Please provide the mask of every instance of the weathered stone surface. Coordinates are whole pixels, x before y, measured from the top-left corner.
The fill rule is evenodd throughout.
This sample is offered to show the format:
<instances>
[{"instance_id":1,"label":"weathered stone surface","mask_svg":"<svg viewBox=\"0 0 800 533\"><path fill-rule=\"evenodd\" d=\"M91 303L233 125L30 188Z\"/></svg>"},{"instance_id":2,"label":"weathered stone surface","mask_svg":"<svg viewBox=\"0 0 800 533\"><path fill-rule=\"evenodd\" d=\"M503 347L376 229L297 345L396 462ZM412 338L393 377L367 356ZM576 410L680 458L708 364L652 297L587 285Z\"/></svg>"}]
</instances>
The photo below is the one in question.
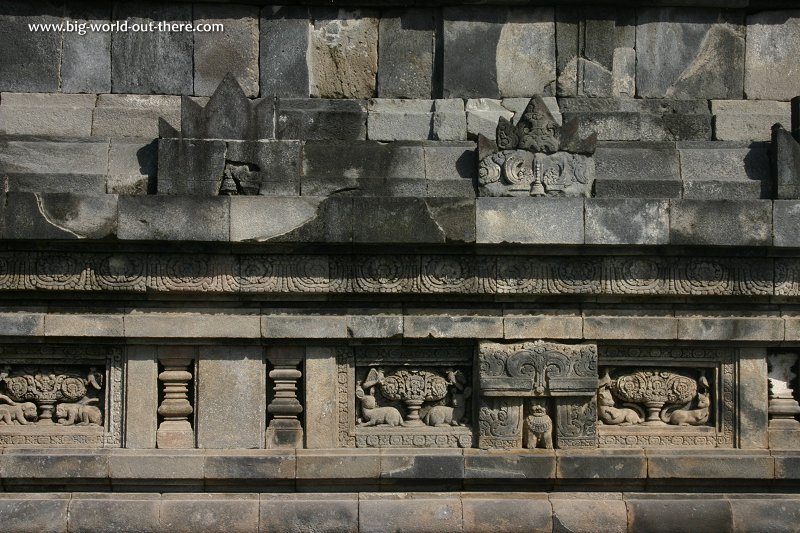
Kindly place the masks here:
<instances>
[{"instance_id":1,"label":"weathered stone surface","mask_svg":"<svg viewBox=\"0 0 800 533\"><path fill-rule=\"evenodd\" d=\"M677 322L670 313L656 312L644 312L634 309L595 310L589 309L584 311L583 330L583 337L589 339L644 339L669 340L678 339Z\"/></svg>"},{"instance_id":2,"label":"weathered stone surface","mask_svg":"<svg viewBox=\"0 0 800 533\"><path fill-rule=\"evenodd\" d=\"M7 491L11 486L29 484L33 479L40 480L56 480L62 483L75 483L95 481L98 486L108 487L109 456L96 451L91 454L78 450L73 451L63 450L5 450L0 460L0 473L4 481L4 487Z\"/></svg>"},{"instance_id":3,"label":"weathered stone surface","mask_svg":"<svg viewBox=\"0 0 800 533\"><path fill-rule=\"evenodd\" d=\"M800 82L796 74L796 64L795 59L800 51L800 9L775 11L765 11L748 15L747 20L747 45L745 69L745 93L748 99L788 100L800 94Z\"/></svg>"},{"instance_id":4,"label":"weathered stone surface","mask_svg":"<svg viewBox=\"0 0 800 533\"><path fill-rule=\"evenodd\" d=\"M305 365L305 447L312 449L326 449L338 447L338 422L330 415L337 410L336 402L338 373L334 348L328 347L307 347Z\"/></svg>"},{"instance_id":5,"label":"weathered stone surface","mask_svg":"<svg viewBox=\"0 0 800 533\"><path fill-rule=\"evenodd\" d=\"M611 179L637 181L653 180L660 181L680 181L680 171L679 154L673 143L600 143L595 154L595 170L596 180Z\"/></svg>"},{"instance_id":6,"label":"weathered stone surface","mask_svg":"<svg viewBox=\"0 0 800 533\"><path fill-rule=\"evenodd\" d=\"M94 314L50 314L45 317L45 326L44 335L54 337L124 337L123 320L122 316Z\"/></svg>"},{"instance_id":7,"label":"weathered stone surface","mask_svg":"<svg viewBox=\"0 0 800 533\"><path fill-rule=\"evenodd\" d=\"M289 533L299 531L334 531L344 533L355 533L359 532L358 513L358 495L340 494L279 494L277 495L262 495L260 507L260 527L264 530L277 533Z\"/></svg>"},{"instance_id":8,"label":"weathered stone surface","mask_svg":"<svg viewBox=\"0 0 800 533\"><path fill-rule=\"evenodd\" d=\"M434 105L432 100L416 100L382 99L371 99L368 103L367 136L370 140L383 141L408 140L427 140L433 138L434 115L433 110Z\"/></svg>"},{"instance_id":9,"label":"weathered stone surface","mask_svg":"<svg viewBox=\"0 0 800 533\"><path fill-rule=\"evenodd\" d=\"M45 314L26 312L8 312L6 313L0 313L0 329L3 335L12 336L39 336L44 335L44 322Z\"/></svg>"},{"instance_id":10,"label":"weathered stone surface","mask_svg":"<svg viewBox=\"0 0 800 533\"><path fill-rule=\"evenodd\" d=\"M636 90L636 53L634 48L617 48L614 52L612 76L613 78L612 91L612 95L619 96L634 97Z\"/></svg>"},{"instance_id":11,"label":"weathered stone surface","mask_svg":"<svg viewBox=\"0 0 800 533\"><path fill-rule=\"evenodd\" d=\"M769 197L769 182L752 180L746 181L712 180L683 181L683 192L682 196L684 199L705 200L749 200Z\"/></svg>"},{"instance_id":12,"label":"weathered stone surface","mask_svg":"<svg viewBox=\"0 0 800 533\"><path fill-rule=\"evenodd\" d=\"M312 450L300 451L297 456L297 479L301 482L306 482L311 486L317 486L324 481L334 483L338 480L359 480L365 484L375 484L380 477L381 471L381 455L379 449L360 449L356 454L343 450L331 449L327 450Z\"/></svg>"},{"instance_id":13,"label":"weathered stone surface","mask_svg":"<svg viewBox=\"0 0 800 533\"><path fill-rule=\"evenodd\" d=\"M0 138L0 173L59 174L72 174L105 175L107 170L108 160L108 141L100 142L55 142L4 140Z\"/></svg>"},{"instance_id":14,"label":"weathered stone surface","mask_svg":"<svg viewBox=\"0 0 800 533\"><path fill-rule=\"evenodd\" d=\"M768 180L770 175L768 146L764 143L684 142L679 142L677 146L680 156L681 177L685 181L717 180L722 181L733 181Z\"/></svg>"},{"instance_id":15,"label":"weathered stone surface","mask_svg":"<svg viewBox=\"0 0 800 533\"><path fill-rule=\"evenodd\" d=\"M61 91L73 93L111 93L111 48L112 32L92 31L88 24L100 24L111 23L112 6L99 4L86 4L70 3L67 7L68 18L78 24L87 24L84 36L74 32L64 33L60 77L61 79Z\"/></svg>"},{"instance_id":16,"label":"weathered stone surface","mask_svg":"<svg viewBox=\"0 0 800 533\"><path fill-rule=\"evenodd\" d=\"M296 471L296 457L291 451L271 450L220 450L212 452L205 452L204 474L207 488L209 483L219 484L225 486L233 485L239 487L242 482L252 481L261 482L268 480L275 486L284 486L288 483L294 483Z\"/></svg>"},{"instance_id":17,"label":"weathered stone surface","mask_svg":"<svg viewBox=\"0 0 800 533\"><path fill-rule=\"evenodd\" d=\"M253 195L258 194L274 196L292 196L300 193L301 154L302 144L297 141L232 141L226 143L225 161L226 169L231 169L237 181L238 194Z\"/></svg>"},{"instance_id":18,"label":"weathered stone surface","mask_svg":"<svg viewBox=\"0 0 800 533\"><path fill-rule=\"evenodd\" d=\"M638 181L626 179L603 179L595 181L594 188L595 196L599 198L680 198L682 190L682 182L677 180L644 180Z\"/></svg>"},{"instance_id":19,"label":"weathered stone surface","mask_svg":"<svg viewBox=\"0 0 800 533\"><path fill-rule=\"evenodd\" d=\"M369 11L355 11L337 10L333 8L313 8L312 12L313 26L310 32L308 58L310 96L321 98L369 98L375 95L378 60L378 19L376 13Z\"/></svg>"},{"instance_id":20,"label":"weathered stone surface","mask_svg":"<svg viewBox=\"0 0 800 533\"><path fill-rule=\"evenodd\" d=\"M162 483L168 484L175 481L186 480L203 480L204 455L191 451L174 452L167 454L154 450L132 450L128 452L112 454L108 456L106 465L107 470L105 474L111 477L112 483L121 485L123 481L157 480Z\"/></svg>"},{"instance_id":21,"label":"weathered stone surface","mask_svg":"<svg viewBox=\"0 0 800 533\"><path fill-rule=\"evenodd\" d=\"M131 196L119 198L119 221L118 238L124 240L178 240L201 241L220 241L224 242L229 241L230 199L226 197L210 197Z\"/></svg>"},{"instance_id":22,"label":"weathered stone surface","mask_svg":"<svg viewBox=\"0 0 800 533\"><path fill-rule=\"evenodd\" d=\"M550 532L552 528L552 508L546 497L531 497L509 496L499 493L489 493L475 494L467 493L462 497L463 517L463 527L465 532L501 531L511 533Z\"/></svg>"},{"instance_id":23,"label":"weathered stone surface","mask_svg":"<svg viewBox=\"0 0 800 533\"><path fill-rule=\"evenodd\" d=\"M21 135L90 136L92 128L92 116L96 95L77 95L22 93L3 93L0 108L0 134Z\"/></svg>"},{"instance_id":24,"label":"weathered stone surface","mask_svg":"<svg viewBox=\"0 0 800 533\"><path fill-rule=\"evenodd\" d=\"M467 181L471 184L477 177L477 164L474 143L462 142L452 142L448 143L425 144L424 149L425 177L429 180L462 180Z\"/></svg>"},{"instance_id":25,"label":"weathered stone surface","mask_svg":"<svg viewBox=\"0 0 800 533\"><path fill-rule=\"evenodd\" d=\"M584 244L584 212L583 199L577 198L499 198L484 197L476 199L476 235L478 243L570 244Z\"/></svg>"},{"instance_id":26,"label":"weathered stone surface","mask_svg":"<svg viewBox=\"0 0 800 533\"><path fill-rule=\"evenodd\" d=\"M460 314L454 310L445 314L437 314L422 310L414 312L410 312L404 316L404 336L410 338L502 338L503 332L503 321L501 316L478 316L474 312L464 311Z\"/></svg>"},{"instance_id":27,"label":"weathered stone surface","mask_svg":"<svg viewBox=\"0 0 800 533\"><path fill-rule=\"evenodd\" d=\"M133 530L144 533L155 533L159 531L160 494L144 494L78 493L74 494L69 506L69 531L80 532L108 531L121 532ZM109 512L109 508L113 508L113 512Z\"/></svg>"},{"instance_id":28,"label":"weathered stone surface","mask_svg":"<svg viewBox=\"0 0 800 533\"><path fill-rule=\"evenodd\" d=\"M112 41L111 69L112 75L112 91L118 93L157 94L191 94L193 90L192 65L193 34L186 31L158 32L158 39L153 38L153 33L129 31L117 33ZM169 23L188 24L192 23L192 6L187 4L128 3L115 5L114 21L142 24L165 22Z\"/></svg>"},{"instance_id":29,"label":"weathered stone surface","mask_svg":"<svg viewBox=\"0 0 800 533\"><path fill-rule=\"evenodd\" d=\"M554 14L552 8L517 9L512 8L455 7L443 9L444 27L444 94L446 98L458 97L467 98L471 97L496 98L503 96L518 97L554 93L556 75ZM475 72L474 65L480 65L484 71Z\"/></svg>"},{"instance_id":30,"label":"weathered stone surface","mask_svg":"<svg viewBox=\"0 0 800 533\"><path fill-rule=\"evenodd\" d=\"M504 106L501 100L485 98L468 99L465 107L467 124L467 134L470 139L476 139L479 134L489 139L494 139L496 132L498 120L501 116L507 120L511 121L514 116L514 112Z\"/></svg>"},{"instance_id":31,"label":"weathered stone surface","mask_svg":"<svg viewBox=\"0 0 800 533\"><path fill-rule=\"evenodd\" d=\"M381 16L379 26L377 93L380 98L419 98L426 99L432 97L434 38L436 18L436 12L431 9L386 10Z\"/></svg>"},{"instance_id":32,"label":"weathered stone surface","mask_svg":"<svg viewBox=\"0 0 800 533\"><path fill-rule=\"evenodd\" d=\"M63 22L63 10L59 4L47 2L38 5L4 2L0 7L0 64L0 70L3 74L0 80L0 91L39 92L55 92L59 90L59 75L61 58L62 34L56 31L31 32L27 30L27 25L32 23L55 24Z\"/></svg>"},{"instance_id":33,"label":"weathered stone surface","mask_svg":"<svg viewBox=\"0 0 800 533\"><path fill-rule=\"evenodd\" d=\"M31 533L66 533L68 529L68 508L70 501L70 494L60 493L40 493L14 493L0 496L0 520L2 520L3 528L10 532Z\"/></svg>"},{"instance_id":34,"label":"weathered stone surface","mask_svg":"<svg viewBox=\"0 0 800 533\"><path fill-rule=\"evenodd\" d=\"M270 241L285 242L302 242L304 238L312 242L333 242L337 243L350 242L352 238L351 204L349 198L330 198L306 196L281 198L259 197L231 197L231 240L235 242L245 241L258 242Z\"/></svg>"},{"instance_id":35,"label":"weathered stone surface","mask_svg":"<svg viewBox=\"0 0 800 533\"><path fill-rule=\"evenodd\" d=\"M636 51L637 95L648 98L741 98L743 89L745 45L742 15L710 10L706 11L671 8L650 8L637 11Z\"/></svg>"},{"instance_id":36,"label":"weathered stone surface","mask_svg":"<svg viewBox=\"0 0 800 533\"><path fill-rule=\"evenodd\" d=\"M438 450L410 449L397 452L386 450L381 452L381 479L410 479L437 480L460 479L464 477L464 462L460 450Z\"/></svg>"},{"instance_id":37,"label":"weathered stone surface","mask_svg":"<svg viewBox=\"0 0 800 533\"><path fill-rule=\"evenodd\" d=\"M800 198L800 145L793 136L777 123L772 130L772 145L771 154L776 197L780 199L795 199Z\"/></svg>"},{"instance_id":38,"label":"weathered stone surface","mask_svg":"<svg viewBox=\"0 0 800 533\"><path fill-rule=\"evenodd\" d=\"M504 311L504 338L511 339L554 338L561 339L582 338L582 319L579 313L559 310L534 309L530 310L519 310L515 309Z\"/></svg>"},{"instance_id":39,"label":"weathered stone surface","mask_svg":"<svg viewBox=\"0 0 800 533\"><path fill-rule=\"evenodd\" d=\"M287 99L278 100L276 107L276 128L275 135L277 139L292 139L338 141L365 139L367 130L367 115L366 102L359 100Z\"/></svg>"},{"instance_id":40,"label":"weathered stone surface","mask_svg":"<svg viewBox=\"0 0 800 533\"><path fill-rule=\"evenodd\" d=\"M517 450L512 451L492 450L464 449L465 472L464 470L465 480L472 480L476 483L491 482L491 480L546 480L556 478L556 459L554 454L539 449L534 452Z\"/></svg>"},{"instance_id":41,"label":"weathered stone surface","mask_svg":"<svg viewBox=\"0 0 800 533\"><path fill-rule=\"evenodd\" d=\"M418 243L475 242L475 200L463 198L353 198L353 212L359 214L353 225L353 241L360 243Z\"/></svg>"},{"instance_id":42,"label":"weathered stone surface","mask_svg":"<svg viewBox=\"0 0 800 533\"><path fill-rule=\"evenodd\" d=\"M660 451L648 455L648 478L737 479L771 479L774 475L774 462L768 451L753 451L724 455L714 450L698 452L689 457L679 451Z\"/></svg>"},{"instance_id":43,"label":"weathered stone surface","mask_svg":"<svg viewBox=\"0 0 800 533\"><path fill-rule=\"evenodd\" d=\"M160 509L160 528L178 533L192 533L207 528L212 524L224 525L224 529L232 533L256 533L259 529L259 494L252 494L239 493L235 494L163 494Z\"/></svg>"},{"instance_id":44,"label":"weathered stone surface","mask_svg":"<svg viewBox=\"0 0 800 533\"><path fill-rule=\"evenodd\" d=\"M218 347L202 347L198 349L197 373L196 430L198 448L262 448L264 439L265 421L264 417L253 416L249 409L256 409L262 414L266 409L266 379L261 348L248 346L222 346Z\"/></svg>"},{"instance_id":45,"label":"weathered stone surface","mask_svg":"<svg viewBox=\"0 0 800 533\"><path fill-rule=\"evenodd\" d=\"M156 447L156 439L157 419L151 415L158 407L158 376L157 349L153 346L131 346L127 350L128 379L126 393L126 416L125 423L126 447L136 449L151 449Z\"/></svg>"},{"instance_id":46,"label":"weathered stone surface","mask_svg":"<svg viewBox=\"0 0 800 533\"><path fill-rule=\"evenodd\" d=\"M768 382L764 381L763 376L768 374L767 351L763 348L741 348L739 362L739 393L740 447L744 449L764 449L769 446L768 419L767 407L769 400Z\"/></svg>"},{"instance_id":47,"label":"weathered stone surface","mask_svg":"<svg viewBox=\"0 0 800 533\"><path fill-rule=\"evenodd\" d=\"M714 116L714 133L717 140L743 141L754 140L765 141L770 140L770 132L773 125L779 122L789 127L791 118L790 106L789 102L761 101L711 100L711 111Z\"/></svg>"},{"instance_id":48,"label":"weathered stone surface","mask_svg":"<svg viewBox=\"0 0 800 533\"><path fill-rule=\"evenodd\" d=\"M773 221L774 243L775 247L800 247L800 201L796 200L776 200L773 204Z\"/></svg>"},{"instance_id":49,"label":"weathered stone surface","mask_svg":"<svg viewBox=\"0 0 800 533\"><path fill-rule=\"evenodd\" d=\"M387 530L400 531L411 533L453 533L462 531L462 506L460 498L443 496L434 494L410 494L361 493L359 501L359 531L363 533L379 533Z\"/></svg>"},{"instance_id":50,"label":"weathered stone surface","mask_svg":"<svg viewBox=\"0 0 800 533\"><path fill-rule=\"evenodd\" d=\"M248 97L258 96L259 90L259 35L258 8L253 6L235 5L218 5L198 4L193 11L194 25L224 23L224 32L194 32L194 95L210 96L227 73L231 73L237 80Z\"/></svg>"},{"instance_id":51,"label":"weathered stone surface","mask_svg":"<svg viewBox=\"0 0 800 533\"><path fill-rule=\"evenodd\" d=\"M97 136L120 137L139 137L154 138L159 136L158 125L159 118L163 117L171 124L177 127L181 126L180 97L174 96L124 95L108 94L98 95L97 104L93 117L92 135Z\"/></svg>"},{"instance_id":52,"label":"weathered stone surface","mask_svg":"<svg viewBox=\"0 0 800 533\"><path fill-rule=\"evenodd\" d=\"M36 193L9 193L7 198L8 206L5 210L5 224L7 237L15 239L35 239L39 238L64 239L101 239L115 236L117 228L117 195L86 195L67 193L40 194Z\"/></svg>"},{"instance_id":53,"label":"weathered stone surface","mask_svg":"<svg viewBox=\"0 0 800 533\"><path fill-rule=\"evenodd\" d=\"M555 11L555 25L557 56L556 60L557 74L557 96L577 96L577 66L579 51L579 21L578 8L569 6L556 6Z\"/></svg>"},{"instance_id":54,"label":"weathered stone surface","mask_svg":"<svg viewBox=\"0 0 800 533\"><path fill-rule=\"evenodd\" d=\"M603 531L609 533L627 533L627 508L624 501L607 499L597 500L550 497L553 511L553 533L592 533L598 531Z\"/></svg>"},{"instance_id":55,"label":"weathered stone surface","mask_svg":"<svg viewBox=\"0 0 800 533\"><path fill-rule=\"evenodd\" d=\"M742 317L716 316L697 317L692 314L681 311L675 311L678 324L678 339L710 341L715 340L748 341L782 341L784 337L784 322L779 316L746 316Z\"/></svg>"},{"instance_id":56,"label":"weathered stone surface","mask_svg":"<svg viewBox=\"0 0 800 533\"><path fill-rule=\"evenodd\" d=\"M669 208L667 200L621 199L610 199L592 198L585 201L585 236L586 244L635 244L660 245L669 243Z\"/></svg>"},{"instance_id":57,"label":"weathered stone surface","mask_svg":"<svg viewBox=\"0 0 800 533\"><path fill-rule=\"evenodd\" d=\"M788 524L797 524L800 520L800 508L795 501L778 496L769 496L765 498L750 499L745 496L731 501L731 506L733 521L733 532L738 533L743 533L756 530L769 533L785 531Z\"/></svg>"},{"instance_id":58,"label":"weathered stone surface","mask_svg":"<svg viewBox=\"0 0 800 533\"><path fill-rule=\"evenodd\" d=\"M157 175L158 145L157 141L146 140L136 141L112 140L109 151L108 178L106 192L112 194L144 194L155 192L156 185L154 179Z\"/></svg>"},{"instance_id":59,"label":"weathered stone surface","mask_svg":"<svg viewBox=\"0 0 800 533\"><path fill-rule=\"evenodd\" d=\"M645 531L654 533L682 531L688 533L699 533L712 530L717 531L731 531L733 526L732 519L731 505L729 501L718 499L649 499L645 500L635 499L626 500L628 511L628 521L629 529L633 531Z\"/></svg>"},{"instance_id":60,"label":"weathered stone surface","mask_svg":"<svg viewBox=\"0 0 800 533\"><path fill-rule=\"evenodd\" d=\"M228 312L224 314L212 311L200 309L185 313L166 313L150 312L146 309L140 310L133 308L124 318L126 335L132 337L155 338L161 337L168 338L258 338L260 334L260 317L256 314L245 312Z\"/></svg>"},{"instance_id":61,"label":"weathered stone surface","mask_svg":"<svg viewBox=\"0 0 800 533\"><path fill-rule=\"evenodd\" d=\"M159 193L171 195L182 195L213 196L218 194L222 183L226 160L226 145L224 141L212 140L159 139L158 158L158 166L159 170L157 184Z\"/></svg>"},{"instance_id":62,"label":"weathered stone surface","mask_svg":"<svg viewBox=\"0 0 800 533\"><path fill-rule=\"evenodd\" d=\"M308 7L299 6L268 6L261 9L260 32L260 75L262 96L274 95L280 98L306 98L310 95L309 88L309 68L306 62L310 36Z\"/></svg>"},{"instance_id":63,"label":"weathered stone surface","mask_svg":"<svg viewBox=\"0 0 800 533\"><path fill-rule=\"evenodd\" d=\"M573 479L626 479L635 480L644 479L647 475L647 460L642 450L593 450L588 452L582 451L560 451L557 458L558 478Z\"/></svg>"},{"instance_id":64,"label":"weathered stone surface","mask_svg":"<svg viewBox=\"0 0 800 533\"><path fill-rule=\"evenodd\" d=\"M768 246L772 244L772 204L769 200L728 201L672 200L670 204L670 243L686 245L747 246Z\"/></svg>"}]
</instances>

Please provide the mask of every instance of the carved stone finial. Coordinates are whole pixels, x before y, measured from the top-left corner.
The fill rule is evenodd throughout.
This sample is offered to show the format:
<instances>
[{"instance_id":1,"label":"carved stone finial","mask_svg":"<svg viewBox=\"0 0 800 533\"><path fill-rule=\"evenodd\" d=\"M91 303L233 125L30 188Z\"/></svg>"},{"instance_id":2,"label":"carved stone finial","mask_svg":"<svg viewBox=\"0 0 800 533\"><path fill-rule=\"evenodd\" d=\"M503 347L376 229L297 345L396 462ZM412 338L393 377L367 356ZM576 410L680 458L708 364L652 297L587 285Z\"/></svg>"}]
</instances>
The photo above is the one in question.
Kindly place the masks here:
<instances>
[{"instance_id":1,"label":"carved stone finial","mask_svg":"<svg viewBox=\"0 0 800 533\"><path fill-rule=\"evenodd\" d=\"M158 448L194 448L194 433L189 417L194 411L188 397L189 384L193 377L190 371L192 361L184 358L160 358L164 369L157 378L163 384L163 399L158 409L158 414L163 418L157 430L156 440Z\"/></svg>"},{"instance_id":2,"label":"carved stone finial","mask_svg":"<svg viewBox=\"0 0 800 533\"><path fill-rule=\"evenodd\" d=\"M267 429L266 448L295 448L302 447L303 437L303 428L297 416L304 410L297 397L297 382L303 375L298 369L304 355L304 348L288 347L286 348L272 348L267 351L267 358L274 367L269 374L274 383L274 397L266 409L272 418Z\"/></svg>"}]
</instances>

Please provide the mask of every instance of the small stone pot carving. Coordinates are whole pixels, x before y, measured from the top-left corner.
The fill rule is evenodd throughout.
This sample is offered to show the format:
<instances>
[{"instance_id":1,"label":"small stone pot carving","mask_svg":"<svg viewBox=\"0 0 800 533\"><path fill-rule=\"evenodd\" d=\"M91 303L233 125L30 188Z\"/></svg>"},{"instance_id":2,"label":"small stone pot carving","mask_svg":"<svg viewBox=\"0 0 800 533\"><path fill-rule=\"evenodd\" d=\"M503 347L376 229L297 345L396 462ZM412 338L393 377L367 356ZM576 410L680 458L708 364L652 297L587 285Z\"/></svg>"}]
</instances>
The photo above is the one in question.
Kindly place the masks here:
<instances>
[{"instance_id":1,"label":"small stone pot carving","mask_svg":"<svg viewBox=\"0 0 800 533\"><path fill-rule=\"evenodd\" d=\"M627 402L643 404L647 411L644 424L663 424L660 415L662 408L667 404L685 404L691 401L697 393L697 382L693 379L673 372L653 370L641 370L621 376L611 383L611 388L617 397Z\"/></svg>"}]
</instances>

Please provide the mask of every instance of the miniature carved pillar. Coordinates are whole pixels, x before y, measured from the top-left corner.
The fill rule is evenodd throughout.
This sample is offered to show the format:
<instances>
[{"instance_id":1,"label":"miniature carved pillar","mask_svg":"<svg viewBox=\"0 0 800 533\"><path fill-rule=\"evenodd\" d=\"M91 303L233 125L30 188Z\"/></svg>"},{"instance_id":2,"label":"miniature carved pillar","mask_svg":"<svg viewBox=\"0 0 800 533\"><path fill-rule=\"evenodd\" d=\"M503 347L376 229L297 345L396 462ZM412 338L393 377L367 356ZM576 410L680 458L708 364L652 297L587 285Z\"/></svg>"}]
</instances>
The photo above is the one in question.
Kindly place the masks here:
<instances>
[{"instance_id":1,"label":"miniature carved pillar","mask_svg":"<svg viewBox=\"0 0 800 533\"><path fill-rule=\"evenodd\" d=\"M163 384L163 399L158 409L158 414L163 418L156 432L156 444L158 448L194 448L194 431L188 417L194 412L188 396L189 384L192 379L191 366L192 360L180 357L171 358L167 357L159 359L164 369L157 378Z\"/></svg>"},{"instance_id":2,"label":"miniature carved pillar","mask_svg":"<svg viewBox=\"0 0 800 533\"><path fill-rule=\"evenodd\" d=\"M303 437L303 428L298 416L303 410L302 406L297 397L297 382L303 375L297 368L304 358L304 349L300 347L288 347L286 348L271 348L267 350L267 358L274 368L269 374L274 383L274 397L266 409L272 417L267 428L266 441L266 448L293 448L302 447Z\"/></svg>"},{"instance_id":3,"label":"miniature carved pillar","mask_svg":"<svg viewBox=\"0 0 800 533\"><path fill-rule=\"evenodd\" d=\"M795 418L800 412L800 406L794 398L792 385L794 380L797 376L793 370L797 362L797 354L791 353L768 354L769 401L768 411L770 428L800 429L800 423Z\"/></svg>"}]
</instances>

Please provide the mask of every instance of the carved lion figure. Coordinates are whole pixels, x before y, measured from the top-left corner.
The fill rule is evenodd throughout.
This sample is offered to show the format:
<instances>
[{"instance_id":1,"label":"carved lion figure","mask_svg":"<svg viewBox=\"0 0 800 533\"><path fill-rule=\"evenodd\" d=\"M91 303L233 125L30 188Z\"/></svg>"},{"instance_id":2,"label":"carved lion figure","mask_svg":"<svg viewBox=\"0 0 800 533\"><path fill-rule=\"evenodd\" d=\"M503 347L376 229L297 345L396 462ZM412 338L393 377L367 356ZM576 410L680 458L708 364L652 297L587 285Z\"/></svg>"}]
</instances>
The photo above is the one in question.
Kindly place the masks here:
<instances>
[{"instance_id":1,"label":"carved lion figure","mask_svg":"<svg viewBox=\"0 0 800 533\"><path fill-rule=\"evenodd\" d=\"M98 407L90 404L98 399L91 399L83 403L59 403L56 407L56 417L59 424L66 425L102 425L102 412Z\"/></svg>"},{"instance_id":2,"label":"carved lion figure","mask_svg":"<svg viewBox=\"0 0 800 533\"><path fill-rule=\"evenodd\" d=\"M4 404L0 404L0 421L6 424L12 424L15 422L19 424L26 425L31 421L35 421L38 416L38 410L35 404L31 402L22 402L24 403Z\"/></svg>"}]
</instances>

